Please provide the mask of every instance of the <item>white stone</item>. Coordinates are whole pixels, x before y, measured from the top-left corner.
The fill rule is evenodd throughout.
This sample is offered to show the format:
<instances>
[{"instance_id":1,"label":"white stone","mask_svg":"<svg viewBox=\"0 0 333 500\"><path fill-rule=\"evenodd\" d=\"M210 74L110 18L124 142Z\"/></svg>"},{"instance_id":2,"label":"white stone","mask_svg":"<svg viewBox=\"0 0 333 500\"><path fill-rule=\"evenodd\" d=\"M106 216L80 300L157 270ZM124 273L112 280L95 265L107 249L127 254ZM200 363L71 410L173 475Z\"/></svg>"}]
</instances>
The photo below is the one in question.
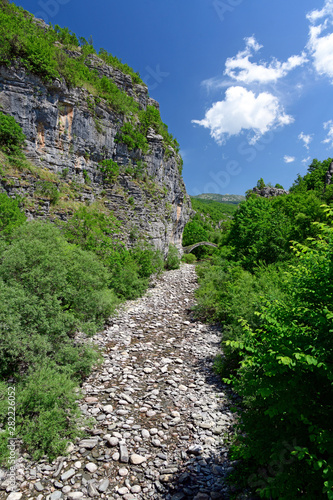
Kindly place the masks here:
<instances>
[{"instance_id":1,"label":"white stone","mask_svg":"<svg viewBox=\"0 0 333 500\"><path fill-rule=\"evenodd\" d=\"M113 409L112 405L107 405L103 407L104 412L108 413L106 414L111 414L113 413Z\"/></svg>"},{"instance_id":2,"label":"white stone","mask_svg":"<svg viewBox=\"0 0 333 500\"><path fill-rule=\"evenodd\" d=\"M7 498L7 500L19 500L21 499L23 494L18 492L12 492L12 494L11 492Z\"/></svg>"},{"instance_id":3,"label":"white stone","mask_svg":"<svg viewBox=\"0 0 333 500\"><path fill-rule=\"evenodd\" d=\"M132 454L130 457L130 459L131 463L135 465L139 465L146 461L147 459L147 458L137 454Z\"/></svg>"},{"instance_id":4,"label":"white stone","mask_svg":"<svg viewBox=\"0 0 333 500\"><path fill-rule=\"evenodd\" d=\"M85 468L91 473L97 472L96 471L98 468L96 464L91 462L91 463L86 464Z\"/></svg>"}]
</instances>

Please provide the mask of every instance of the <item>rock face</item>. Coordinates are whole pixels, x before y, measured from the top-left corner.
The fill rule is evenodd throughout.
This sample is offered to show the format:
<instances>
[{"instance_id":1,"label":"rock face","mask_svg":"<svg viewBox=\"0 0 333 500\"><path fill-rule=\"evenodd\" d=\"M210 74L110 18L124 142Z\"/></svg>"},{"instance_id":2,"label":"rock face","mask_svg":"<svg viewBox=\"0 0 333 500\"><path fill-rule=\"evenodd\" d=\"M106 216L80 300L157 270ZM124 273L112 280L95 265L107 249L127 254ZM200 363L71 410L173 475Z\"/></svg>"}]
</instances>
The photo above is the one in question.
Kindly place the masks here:
<instances>
[{"instance_id":1,"label":"rock face","mask_svg":"<svg viewBox=\"0 0 333 500\"><path fill-rule=\"evenodd\" d=\"M81 186L79 201L90 203L102 199L105 204L124 225L123 238L126 244L131 244L130 232L144 236L157 248L166 253L170 242L181 248L182 233L191 211L191 205L179 169L179 156L172 148L163 144L162 137L150 129L148 135L149 150L146 155L139 150L129 151L127 145L114 142L116 135L126 120L124 116L114 112L103 99L96 99L84 88L69 88L60 79L46 85L38 76L27 73L24 69L0 67L0 108L4 113L12 115L22 127L26 137L26 155L33 164L47 169L60 176L65 175L67 180ZM131 77L104 63L96 55L90 55L88 64L99 72L100 76L107 76L138 103L141 109L146 109L147 105L158 107L158 103L149 97L147 87L132 83ZM97 167L99 162L107 158L117 162L119 166L132 166L138 159L144 163L146 182L138 182L123 171L114 185L103 184L103 176ZM28 176L23 183L15 179L8 183L2 181L0 188L11 196L16 194L33 196L35 191L34 180ZM45 199L44 206L26 208L28 218L49 217L49 205Z\"/></svg>"},{"instance_id":2,"label":"rock face","mask_svg":"<svg viewBox=\"0 0 333 500\"><path fill-rule=\"evenodd\" d=\"M333 171L333 162L332 162L326 174L325 181L325 185L330 185L332 181Z\"/></svg>"},{"instance_id":3,"label":"rock face","mask_svg":"<svg viewBox=\"0 0 333 500\"><path fill-rule=\"evenodd\" d=\"M283 189L267 186L263 187L265 188L259 189L258 187L254 187L252 191L262 197L268 198L271 197L279 196L285 194L289 194L289 191L287 191Z\"/></svg>"}]
</instances>

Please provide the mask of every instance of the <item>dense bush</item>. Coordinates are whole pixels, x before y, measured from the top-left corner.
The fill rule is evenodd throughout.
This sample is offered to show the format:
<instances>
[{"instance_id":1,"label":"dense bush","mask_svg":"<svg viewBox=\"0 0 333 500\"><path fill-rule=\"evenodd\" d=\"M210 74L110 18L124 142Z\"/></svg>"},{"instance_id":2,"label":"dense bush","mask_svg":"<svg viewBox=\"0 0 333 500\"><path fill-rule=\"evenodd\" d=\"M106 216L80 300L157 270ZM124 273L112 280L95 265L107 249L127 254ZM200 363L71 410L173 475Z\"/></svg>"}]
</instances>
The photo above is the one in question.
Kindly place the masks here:
<instances>
[{"instance_id":1,"label":"dense bush","mask_svg":"<svg viewBox=\"0 0 333 500\"><path fill-rule=\"evenodd\" d=\"M122 126L114 141L126 144L129 150L140 149L145 153L147 152L148 148L148 143L145 135L140 132L140 128L128 122Z\"/></svg>"},{"instance_id":2,"label":"dense bush","mask_svg":"<svg viewBox=\"0 0 333 500\"><path fill-rule=\"evenodd\" d=\"M284 499L299 498L333 498L333 447L332 430L333 414L331 402L333 373L331 360L333 352L332 335L332 312L333 284L332 259L333 251L332 242L333 230L331 226L320 225L319 237L306 246L298 244L294 246L296 262L285 276L286 297L282 300L263 302L260 318L260 329L253 330L244 321L243 326L244 333L241 341L230 341L231 345L242 353L242 363L232 380L237 391L242 397L246 410L242 414L238 444L234 446L235 456L242 459L243 474L247 473L245 479L264 497ZM264 466L269 467L269 475L259 470Z\"/></svg>"},{"instance_id":3,"label":"dense bush","mask_svg":"<svg viewBox=\"0 0 333 500\"><path fill-rule=\"evenodd\" d=\"M0 112L0 150L7 154L7 155L22 156L22 147L25 141L25 136L22 131L21 127L18 125L13 117L5 115L4 113Z\"/></svg>"},{"instance_id":4,"label":"dense bush","mask_svg":"<svg viewBox=\"0 0 333 500\"><path fill-rule=\"evenodd\" d=\"M74 342L74 334L78 330L91 334L101 328L106 318L110 316L118 302L114 293L109 289L110 273L96 255L67 242L58 228L49 223L29 222L11 232L7 242L1 242L0 289L0 381L15 376L17 391L17 431L30 452L39 457L45 453L51 458L64 451L67 440L78 433L76 419L76 395L73 391L80 380L90 372L91 368L99 359L99 353L89 344ZM0 423L6 426L7 418L3 400L6 384L0 383ZM0 434L0 453L3 461L6 455L3 443L7 432Z\"/></svg>"},{"instance_id":5,"label":"dense bush","mask_svg":"<svg viewBox=\"0 0 333 500\"><path fill-rule=\"evenodd\" d=\"M104 179L107 183L111 183L111 184L115 183L118 177L119 171L119 166L117 163L110 159L106 160L104 160L100 162L98 167L100 171L104 174Z\"/></svg>"},{"instance_id":6,"label":"dense bush","mask_svg":"<svg viewBox=\"0 0 333 500\"><path fill-rule=\"evenodd\" d=\"M169 248L167 257L165 265L166 269L171 270L178 269L180 266L180 258L178 250L174 245L169 245Z\"/></svg>"},{"instance_id":7,"label":"dense bush","mask_svg":"<svg viewBox=\"0 0 333 500\"><path fill-rule=\"evenodd\" d=\"M116 236L120 229L120 223L111 215L107 215L87 207L83 207L74 214L69 221L62 225L64 233L69 242L79 245L83 249L91 251L95 253L109 270L109 287L113 289L115 294L122 299L133 299L139 297L147 289L149 282L149 276L155 273L159 273L163 267L163 260L160 252L153 249L142 242L139 242L137 247L131 250L126 249L123 245L118 242Z\"/></svg>"},{"instance_id":8,"label":"dense bush","mask_svg":"<svg viewBox=\"0 0 333 500\"><path fill-rule=\"evenodd\" d=\"M182 262L189 264L194 264L197 260L196 256L192 253L188 253L190 254L184 254L181 259Z\"/></svg>"},{"instance_id":9,"label":"dense bush","mask_svg":"<svg viewBox=\"0 0 333 500\"><path fill-rule=\"evenodd\" d=\"M8 235L17 227L24 223L26 220L24 213L20 209L18 205L18 201L13 199L9 198L7 194L0 193L0 236Z\"/></svg>"}]
</instances>

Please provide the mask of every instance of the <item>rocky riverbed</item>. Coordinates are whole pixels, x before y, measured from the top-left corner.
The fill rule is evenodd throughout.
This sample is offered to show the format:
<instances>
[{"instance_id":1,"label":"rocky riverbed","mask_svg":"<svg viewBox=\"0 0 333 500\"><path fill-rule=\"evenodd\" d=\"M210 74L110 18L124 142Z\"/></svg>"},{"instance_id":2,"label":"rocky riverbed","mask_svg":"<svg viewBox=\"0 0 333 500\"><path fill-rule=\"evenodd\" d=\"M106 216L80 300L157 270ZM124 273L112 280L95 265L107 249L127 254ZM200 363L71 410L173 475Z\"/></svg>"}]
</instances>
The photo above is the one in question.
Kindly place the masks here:
<instances>
[{"instance_id":1,"label":"rocky riverbed","mask_svg":"<svg viewBox=\"0 0 333 500\"><path fill-rule=\"evenodd\" d=\"M228 435L232 432L235 417L230 410L230 401L221 382L212 370L213 359L219 350L220 334L217 328L194 320L191 313L197 281L194 266L184 264L180 269L164 273L142 299L128 302L120 309L117 317L113 317L105 330L94 337L93 341L104 349L104 364L84 382L82 389L84 396L80 403L82 413L93 418L88 437L69 445L68 456L59 458L51 464L46 461L32 462L26 455L19 459L17 466L17 492L10 492L5 471L0 469L0 499L19 500L33 499L44 500L101 498L131 500L140 499L195 500L228 499L229 493L225 478L232 468L228 458L226 443Z\"/></svg>"}]
</instances>

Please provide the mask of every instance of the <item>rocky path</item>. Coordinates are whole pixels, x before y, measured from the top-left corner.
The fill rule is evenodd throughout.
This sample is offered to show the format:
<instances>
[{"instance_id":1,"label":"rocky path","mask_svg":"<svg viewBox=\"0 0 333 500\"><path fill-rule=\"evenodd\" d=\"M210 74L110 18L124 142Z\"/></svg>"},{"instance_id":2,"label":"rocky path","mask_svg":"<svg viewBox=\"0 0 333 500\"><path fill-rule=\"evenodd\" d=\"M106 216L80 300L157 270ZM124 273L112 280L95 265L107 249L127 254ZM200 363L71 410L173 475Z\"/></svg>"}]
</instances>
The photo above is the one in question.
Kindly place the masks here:
<instances>
[{"instance_id":1,"label":"rocky path","mask_svg":"<svg viewBox=\"0 0 333 500\"><path fill-rule=\"evenodd\" d=\"M234 418L229 408L229 402L223 386L212 370L213 359L219 349L220 335L216 328L191 320L190 309L194 302L193 293L197 285L194 266L184 264L179 270L166 272L143 298L127 303L103 333L96 335L93 340L105 349L103 366L89 377L83 385L84 398L81 403L83 414L94 418L89 437L71 445L69 455L49 465L46 460L34 464L23 457L19 460L17 475L18 492L6 493L6 477L0 469L0 499L18 500L32 499L45 500L98 498L109 499L169 499L174 500L189 499L204 500L229 498L225 478L231 468L224 443L226 436L231 430Z\"/></svg>"}]
</instances>

